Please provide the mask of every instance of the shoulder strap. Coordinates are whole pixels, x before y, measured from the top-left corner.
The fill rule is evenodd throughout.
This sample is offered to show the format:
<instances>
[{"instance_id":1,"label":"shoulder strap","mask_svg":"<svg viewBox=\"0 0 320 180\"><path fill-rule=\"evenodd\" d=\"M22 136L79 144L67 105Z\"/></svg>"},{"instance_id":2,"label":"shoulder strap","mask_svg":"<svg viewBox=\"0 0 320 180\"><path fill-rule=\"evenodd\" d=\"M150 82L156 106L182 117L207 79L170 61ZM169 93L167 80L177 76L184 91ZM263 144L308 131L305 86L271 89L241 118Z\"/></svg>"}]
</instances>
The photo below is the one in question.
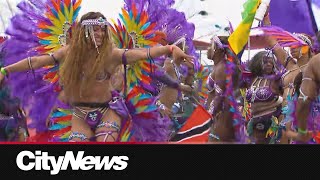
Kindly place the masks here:
<instances>
[{"instance_id":1,"label":"shoulder strap","mask_svg":"<svg viewBox=\"0 0 320 180\"><path fill-rule=\"evenodd\" d=\"M126 77L127 73L127 59L125 55L125 54L128 50L129 49L125 49L122 55L122 63L124 67L124 95L126 95L127 91L127 75Z\"/></svg>"}]
</instances>

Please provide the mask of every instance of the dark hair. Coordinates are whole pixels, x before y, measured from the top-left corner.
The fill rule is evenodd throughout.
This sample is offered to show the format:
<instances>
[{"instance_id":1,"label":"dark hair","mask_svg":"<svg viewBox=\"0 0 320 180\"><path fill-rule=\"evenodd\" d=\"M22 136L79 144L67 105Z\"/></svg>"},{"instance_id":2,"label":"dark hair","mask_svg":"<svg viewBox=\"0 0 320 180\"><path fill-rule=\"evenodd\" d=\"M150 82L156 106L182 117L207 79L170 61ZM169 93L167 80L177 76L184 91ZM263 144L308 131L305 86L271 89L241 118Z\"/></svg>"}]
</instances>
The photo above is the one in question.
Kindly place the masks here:
<instances>
[{"instance_id":1,"label":"dark hair","mask_svg":"<svg viewBox=\"0 0 320 180\"><path fill-rule=\"evenodd\" d=\"M267 52L266 51L263 51L259 52L250 60L249 65L249 70L254 74L252 75L258 76L262 76L263 74L263 66L262 68L263 57L267 55Z\"/></svg>"},{"instance_id":2,"label":"dark hair","mask_svg":"<svg viewBox=\"0 0 320 180\"><path fill-rule=\"evenodd\" d=\"M228 40L229 36L218 36L222 44L227 45L228 44Z\"/></svg>"},{"instance_id":3,"label":"dark hair","mask_svg":"<svg viewBox=\"0 0 320 180\"><path fill-rule=\"evenodd\" d=\"M228 45L228 40L229 36L218 36L220 40L223 45ZM224 49L219 49L218 47L217 51L221 52L226 53L225 47Z\"/></svg>"}]
</instances>

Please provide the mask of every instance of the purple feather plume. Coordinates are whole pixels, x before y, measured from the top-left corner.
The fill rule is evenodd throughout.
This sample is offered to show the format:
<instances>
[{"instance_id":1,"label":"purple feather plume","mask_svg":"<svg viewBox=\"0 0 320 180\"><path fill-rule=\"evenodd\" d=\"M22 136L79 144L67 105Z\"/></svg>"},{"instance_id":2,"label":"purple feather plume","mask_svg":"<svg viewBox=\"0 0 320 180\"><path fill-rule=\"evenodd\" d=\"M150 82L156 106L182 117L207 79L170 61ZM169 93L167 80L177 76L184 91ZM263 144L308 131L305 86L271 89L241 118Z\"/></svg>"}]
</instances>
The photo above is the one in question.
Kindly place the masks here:
<instances>
[{"instance_id":1,"label":"purple feather plume","mask_svg":"<svg viewBox=\"0 0 320 180\"><path fill-rule=\"evenodd\" d=\"M180 12L175 9L171 8L167 8L167 9L160 11L162 12L160 17L157 22L157 26L156 29L165 32L167 36L167 40L169 44L173 44L174 43L178 40L183 37L186 39L186 53L194 57L195 57L194 62L195 71L197 72L200 68L199 56L196 52L196 50L194 46L193 41L195 29L195 25L192 23L188 22L183 12Z\"/></svg>"},{"instance_id":2,"label":"purple feather plume","mask_svg":"<svg viewBox=\"0 0 320 180\"><path fill-rule=\"evenodd\" d=\"M35 34L40 32L40 30L36 25L41 21L51 22L45 15L46 6L51 4L51 0L25 0L16 5L20 10L17 14L10 19L9 27L6 30L6 34L9 35L9 39L5 42L4 47L6 50L5 65L10 65L30 56L33 56L42 55L33 49L41 45ZM45 91L39 93L39 89L48 86L47 82L43 81L43 76L47 71L35 71L34 73L30 72L26 72L12 73L10 76L9 81L12 91L13 96L17 97L21 100L23 109L29 109L29 115L32 120L31 121L30 128L35 128L37 132L42 132L47 130L45 122L49 114L57 99L58 93L49 88Z\"/></svg>"},{"instance_id":3,"label":"purple feather plume","mask_svg":"<svg viewBox=\"0 0 320 180\"><path fill-rule=\"evenodd\" d=\"M320 0L312 0L312 2L310 3L312 3L318 7L320 8Z\"/></svg>"}]
</instances>

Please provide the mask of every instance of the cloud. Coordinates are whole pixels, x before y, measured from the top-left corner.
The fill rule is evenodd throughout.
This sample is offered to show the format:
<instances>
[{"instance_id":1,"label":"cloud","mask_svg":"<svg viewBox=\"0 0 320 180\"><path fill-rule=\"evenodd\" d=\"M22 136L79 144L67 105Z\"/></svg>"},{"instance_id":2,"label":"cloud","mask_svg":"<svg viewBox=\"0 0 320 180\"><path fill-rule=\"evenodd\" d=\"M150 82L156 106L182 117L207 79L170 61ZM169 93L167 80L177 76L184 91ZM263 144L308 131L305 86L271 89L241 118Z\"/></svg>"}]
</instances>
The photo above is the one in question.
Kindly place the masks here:
<instances>
[{"instance_id":1,"label":"cloud","mask_svg":"<svg viewBox=\"0 0 320 180\"><path fill-rule=\"evenodd\" d=\"M112 18L114 19L118 18L118 14L121 12L121 8L123 5L123 0L83 0L82 5L82 7L79 13L80 17L81 16L86 13L91 11L100 12L105 15L108 19Z\"/></svg>"}]
</instances>

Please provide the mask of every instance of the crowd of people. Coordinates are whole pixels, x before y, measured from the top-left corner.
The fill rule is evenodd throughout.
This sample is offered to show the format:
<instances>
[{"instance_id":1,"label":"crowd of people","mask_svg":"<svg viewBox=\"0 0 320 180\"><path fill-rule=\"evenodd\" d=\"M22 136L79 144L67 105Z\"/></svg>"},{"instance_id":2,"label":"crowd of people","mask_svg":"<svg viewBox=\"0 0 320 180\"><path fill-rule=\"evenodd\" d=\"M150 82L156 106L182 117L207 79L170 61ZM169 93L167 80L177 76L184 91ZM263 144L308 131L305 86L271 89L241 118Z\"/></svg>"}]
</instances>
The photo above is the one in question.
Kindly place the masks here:
<instances>
[{"instance_id":1,"label":"crowd of people","mask_svg":"<svg viewBox=\"0 0 320 180\"><path fill-rule=\"evenodd\" d=\"M54 3L42 0L32 5L33 9L37 8L42 10L31 12L31 6L22 1L18 7L25 11L11 18L11 26L6 30L8 37L1 42L1 61L0 80L1 84L0 105L0 141L43 142L125 142L129 141L144 142L171 142L185 124L192 125L196 118L190 118L198 107L202 107L210 116L209 132L204 139L194 139L195 143L283 144L306 143L320 143L320 125L319 100L320 72L316 71L320 63L320 56L315 46L320 38L316 39L305 33L290 33L297 43L284 47L282 42L270 33L255 37L262 48L246 63L232 51L228 39L234 31L230 24L218 26L218 30L212 33L206 57L214 62L207 75L196 51L196 47L193 43L194 25L187 21L183 13L171 7L173 1L157 2L126 0L120 20L111 24L104 15L98 12L90 12L85 14L77 21L77 14L81 5L81 0L73 1L65 0ZM260 26L264 28L273 28L267 11ZM17 25L25 19L30 29ZM36 129L34 134L28 133L32 129ZM197 128L195 124L188 133ZM51 8L41 9L47 4Z\"/></svg>"}]
</instances>

